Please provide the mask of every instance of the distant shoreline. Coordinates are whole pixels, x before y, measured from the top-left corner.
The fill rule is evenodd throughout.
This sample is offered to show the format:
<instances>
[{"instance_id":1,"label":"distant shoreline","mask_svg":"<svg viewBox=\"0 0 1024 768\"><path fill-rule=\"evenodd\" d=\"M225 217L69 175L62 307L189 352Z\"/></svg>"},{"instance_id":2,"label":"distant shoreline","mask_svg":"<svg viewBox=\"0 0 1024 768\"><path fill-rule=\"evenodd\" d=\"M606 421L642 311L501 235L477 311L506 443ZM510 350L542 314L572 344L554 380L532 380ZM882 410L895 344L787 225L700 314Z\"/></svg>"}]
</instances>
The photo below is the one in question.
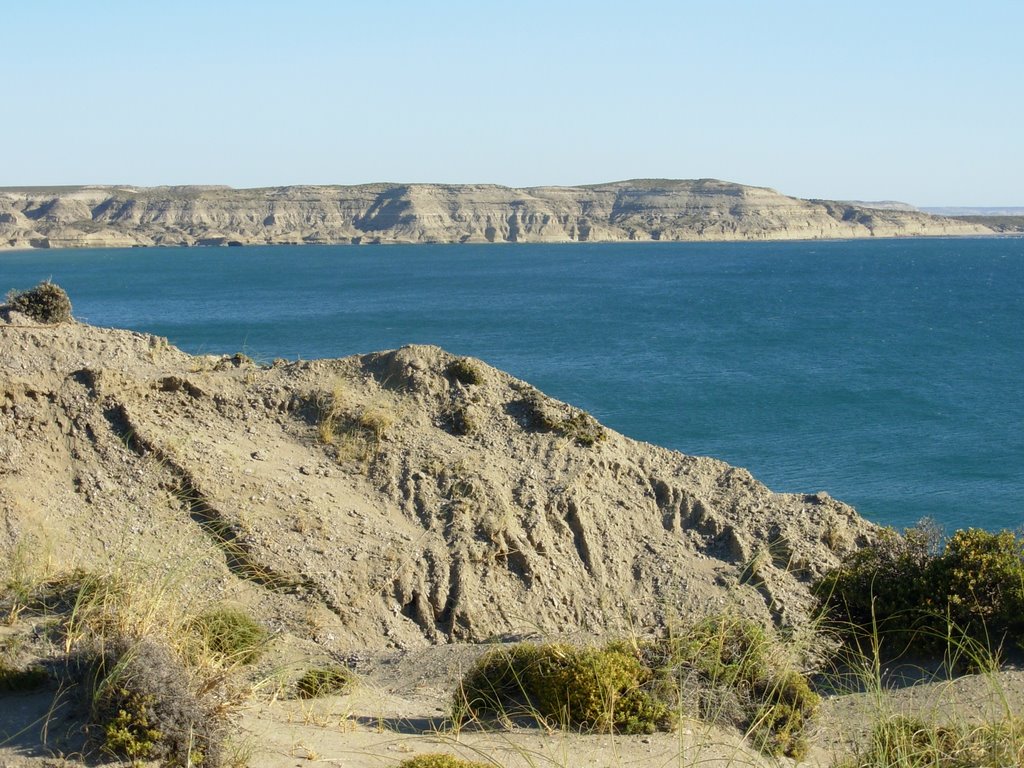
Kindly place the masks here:
<instances>
[{"instance_id":1,"label":"distant shoreline","mask_svg":"<svg viewBox=\"0 0 1024 768\"><path fill-rule=\"evenodd\" d=\"M373 184L347 187L311 186L240 190L216 187L172 187L138 188L88 186L59 189L0 188L0 249L36 249L313 244L410 244L632 242L720 242L834 240L895 237L978 236L999 234L985 223L935 216L917 210L788 197L774 190L709 179L689 180L631 180L583 187L542 187L518 189L493 185Z\"/></svg>"}]
</instances>

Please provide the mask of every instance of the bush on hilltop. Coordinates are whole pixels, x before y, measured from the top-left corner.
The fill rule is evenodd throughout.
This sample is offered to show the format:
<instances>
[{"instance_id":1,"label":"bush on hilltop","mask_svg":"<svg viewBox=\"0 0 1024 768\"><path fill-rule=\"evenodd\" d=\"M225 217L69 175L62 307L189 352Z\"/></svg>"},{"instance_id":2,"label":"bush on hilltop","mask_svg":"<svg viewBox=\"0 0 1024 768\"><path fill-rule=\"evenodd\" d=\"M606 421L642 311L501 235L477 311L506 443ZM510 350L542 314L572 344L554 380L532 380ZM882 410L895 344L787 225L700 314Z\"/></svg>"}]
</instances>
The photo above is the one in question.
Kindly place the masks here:
<instances>
[{"instance_id":1,"label":"bush on hilltop","mask_svg":"<svg viewBox=\"0 0 1024 768\"><path fill-rule=\"evenodd\" d=\"M67 293L59 286L47 280L26 291L12 291L8 293L7 300L10 306L15 310L41 323L56 324L70 320L72 307Z\"/></svg>"}]
</instances>

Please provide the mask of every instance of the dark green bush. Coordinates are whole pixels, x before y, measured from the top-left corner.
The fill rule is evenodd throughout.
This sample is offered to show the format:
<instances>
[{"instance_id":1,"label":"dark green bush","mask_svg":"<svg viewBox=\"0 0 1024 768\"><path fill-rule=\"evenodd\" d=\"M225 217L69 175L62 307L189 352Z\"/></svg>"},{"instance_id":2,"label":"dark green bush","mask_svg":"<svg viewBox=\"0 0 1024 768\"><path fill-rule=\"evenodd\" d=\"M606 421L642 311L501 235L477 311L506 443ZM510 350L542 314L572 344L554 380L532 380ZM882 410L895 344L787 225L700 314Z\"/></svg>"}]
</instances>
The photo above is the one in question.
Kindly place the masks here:
<instances>
[{"instance_id":1,"label":"dark green bush","mask_svg":"<svg viewBox=\"0 0 1024 768\"><path fill-rule=\"evenodd\" d=\"M483 376L482 371L479 365L469 358L457 358L448 364L445 370L448 376L462 384L467 385L477 385L483 382Z\"/></svg>"},{"instance_id":2,"label":"dark green bush","mask_svg":"<svg viewBox=\"0 0 1024 768\"><path fill-rule=\"evenodd\" d=\"M64 290L59 286L49 281L45 281L26 291L11 291L7 298L8 302L13 309L39 322L50 324L60 323L70 319L72 308L69 298Z\"/></svg>"},{"instance_id":3,"label":"dark green bush","mask_svg":"<svg viewBox=\"0 0 1024 768\"><path fill-rule=\"evenodd\" d=\"M297 695L301 698L314 698L342 693L348 690L354 682L354 677L351 671L344 667L336 666L310 668L300 677L296 684Z\"/></svg>"},{"instance_id":4,"label":"dark green bush","mask_svg":"<svg viewBox=\"0 0 1024 768\"><path fill-rule=\"evenodd\" d=\"M223 721L211 696L201 697L194 688L188 668L172 650L153 641L133 641L120 638L107 642L103 649L85 656L80 666L91 700L91 722L105 750L113 754L126 757L133 762L155 760L165 765L183 766L188 765L216 766L222 762L224 735Z\"/></svg>"},{"instance_id":5,"label":"dark green bush","mask_svg":"<svg viewBox=\"0 0 1024 768\"><path fill-rule=\"evenodd\" d=\"M967 638L993 650L1006 642L1024 640L1024 539L1008 531L997 533L976 529L958 530L942 547L934 528L926 525L909 529L901 536L891 529L884 532L877 543L853 553L814 586L825 614L846 627L850 636L877 634L899 648L926 653L944 653L951 638Z\"/></svg>"},{"instance_id":6,"label":"dark green bush","mask_svg":"<svg viewBox=\"0 0 1024 768\"><path fill-rule=\"evenodd\" d=\"M261 654L268 639L268 634L264 628L243 611L231 608L218 608L205 613L196 620L196 626L207 647L216 654L233 663L246 664L256 661Z\"/></svg>"},{"instance_id":7,"label":"dark green bush","mask_svg":"<svg viewBox=\"0 0 1024 768\"><path fill-rule=\"evenodd\" d=\"M646 688L654 676L637 658L614 646L599 648L583 648L561 644L522 644L506 648L498 648L482 657L464 678L456 697L456 706L462 716L502 715L535 717L564 726L591 729L604 732L647 733L672 726L672 716L668 707L654 698Z\"/></svg>"}]
</instances>

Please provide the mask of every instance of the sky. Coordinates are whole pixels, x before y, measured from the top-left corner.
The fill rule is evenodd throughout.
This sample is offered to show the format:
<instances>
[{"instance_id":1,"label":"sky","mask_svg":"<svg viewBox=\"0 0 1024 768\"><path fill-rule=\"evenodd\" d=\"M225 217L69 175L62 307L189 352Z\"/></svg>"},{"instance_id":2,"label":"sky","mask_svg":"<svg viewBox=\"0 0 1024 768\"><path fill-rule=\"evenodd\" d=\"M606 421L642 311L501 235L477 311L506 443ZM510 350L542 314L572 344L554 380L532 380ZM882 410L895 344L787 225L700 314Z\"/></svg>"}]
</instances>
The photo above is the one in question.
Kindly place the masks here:
<instances>
[{"instance_id":1,"label":"sky","mask_svg":"<svg viewBox=\"0 0 1024 768\"><path fill-rule=\"evenodd\" d=\"M1016 0L850 2L763 0L533 2L346 0L120 2L96 0L0 1L0 186L86 184L225 184L237 187L382 182L498 183L511 186L576 185L634 178L715 178L773 188L798 197L904 201L923 206L1024 206L1024 4Z\"/></svg>"}]
</instances>

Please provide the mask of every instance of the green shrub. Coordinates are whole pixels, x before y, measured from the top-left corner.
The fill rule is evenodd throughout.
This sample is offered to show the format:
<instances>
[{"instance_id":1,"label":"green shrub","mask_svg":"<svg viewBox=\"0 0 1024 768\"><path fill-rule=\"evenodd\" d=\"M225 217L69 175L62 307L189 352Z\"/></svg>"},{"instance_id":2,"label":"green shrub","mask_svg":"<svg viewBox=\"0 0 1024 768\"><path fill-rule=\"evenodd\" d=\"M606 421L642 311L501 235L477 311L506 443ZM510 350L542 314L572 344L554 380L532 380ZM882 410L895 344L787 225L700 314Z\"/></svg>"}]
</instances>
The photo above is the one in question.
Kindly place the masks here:
<instances>
[{"instance_id":1,"label":"green shrub","mask_svg":"<svg viewBox=\"0 0 1024 768\"><path fill-rule=\"evenodd\" d=\"M678 687L675 696L695 705L701 718L711 721L724 720L744 730L759 749L773 756L785 755L797 759L805 755L808 748L805 730L817 713L821 699L811 688L806 676L792 667L779 640L761 625L749 620L723 616L708 618L647 651L661 668L663 679Z\"/></svg>"},{"instance_id":2,"label":"green shrub","mask_svg":"<svg viewBox=\"0 0 1024 768\"><path fill-rule=\"evenodd\" d=\"M469 358L457 358L448 364L445 370L448 376L462 384L467 385L477 385L483 382L483 374L479 365Z\"/></svg>"},{"instance_id":3,"label":"green shrub","mask_svg":"<svg viewBox=\"0 0 1024 768\"><path fill-rule=\"evenodd\" d=\"M268 639L268 632L247 614L237 609L223 607L206 612L196 620L196 627L208 648L216 654L233 663L246 664L256 661L261 654Z\"/></svg>"},{"instance_id":4,"label":"green shrub","mask_svg":"<svg viewBox=\"0 0 1024 768\"><path fill-rule=\"evenodd\" d=\"M134 763L143 760L155 760L165 765L219 765L223 754L224 728L221 716L211 695L200 696L194 688L189 670L175 653L165 646L150 640L132 641L125 638L115 638L107 642L102 650L86 654L79 665L91 699L91 722L105 750L113 754L126 757Z\"/></svg>"},{"instance_id":5,"label":"green shrub","mask_svg":"<svg viewBox=\"0 0 1024 768\"><path fill-rule=\"evenodd\" d=\"M847 634L853 638L874 633L909 650L927 653L944 653L951 639L964 638L992 650L1009 640L1024 640L1024 539L1008 531L993 533L977 529L959 530L941 547L935 528L920 524L901 535L891 530L884 531L877 543L849 555L838 567L826 575L814 586L825 614L847 628Z\"/></svg>"},{"instance_id":6,"label":"green shrub","mask_svg":"<svg viewBox=\"0 0 1024 768\"><path fill-rule=\"evenodd\" d=\"M604 732L648 733L672 726L672 716L668 707L654 698L646 688L653 678L653 673L635 657L614 646L599 648L582 648L561 644L522 644L511 647L495 649L484 656L466 675L455 698L459 716L532 716L564 726L591 729Z\"/></svg>"},{"instance_id":7,"label":"green shrub","mask_svg":"<svg viewBox=\"0 0 1024 768\"><path fill-rule=\"evenodd\" d=\"M297 695L301 698L314 698L342 693L348 690L354 682L354 677L351 671L344 667L336 666L310 668L300 677L296 684Z\"/></svg>"},{"instance_id":8,"label":"green shrub","mask_svg":"<svg viewBox=\"0 0 1024 768\"><path fill-rule=\"evenodd\" d=\"M72 307L69 298L64 290L59 286L49 281L44 281L33 288L25 291L10 291L7 297L9 305L15 310L39 322L50 324L55 324L67 321L71 318Z\"/></svg>"},{"instance_id":9,"label":"green shrub","mask_svg":"<svg viewBox=\"0 0 1024 768\"><path fill-rule=\"evenodd\" d=\"M406 760L399 764L398 768L495 768L494 763L473 762L467 761L450 755L438 753L422 755Z\"/></svg>"},{"instance_id":10,"label":"green shrub","mask_svg":"<svg viewBox=\"0 0 1024 768\"><path fill-rule=\"evenodd\" d=\"M806 733L821 703L805 675L792 667L780 641L758 623L741 619L717 617L706 620L671 638L646 644L638 650L619 642L597 648L582 648L561 644L522 644L496 649L484 655L465 676L456 697L456 719L484 716L530 717L561 725L624 733L646 733L673 727L677 716L673 707L681 700L705 720L741 727L759 749L769 755L802 758L808 750Z\"/></svg>"}]
</instances>

